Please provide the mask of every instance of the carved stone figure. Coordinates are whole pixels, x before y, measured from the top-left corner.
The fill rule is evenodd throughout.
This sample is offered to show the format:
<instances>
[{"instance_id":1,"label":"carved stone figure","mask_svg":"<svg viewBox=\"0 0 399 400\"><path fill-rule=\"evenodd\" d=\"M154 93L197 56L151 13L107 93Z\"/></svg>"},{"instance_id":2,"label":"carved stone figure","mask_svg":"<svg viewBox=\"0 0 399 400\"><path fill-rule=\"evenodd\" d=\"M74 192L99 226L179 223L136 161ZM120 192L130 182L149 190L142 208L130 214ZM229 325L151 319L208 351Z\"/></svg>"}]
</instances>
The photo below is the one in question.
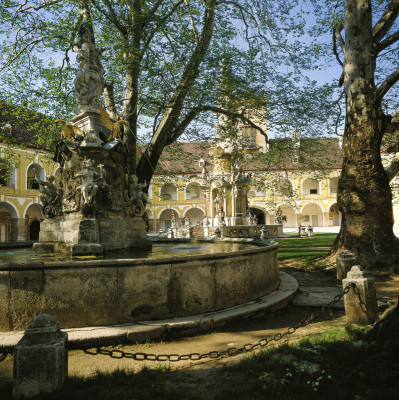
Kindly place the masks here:
<instances>
[{"instance_id":1,"label":"carved stone figure","mask_svg":"<svg viewBox=\"0 0 399 400\"><path fill-rule=\"evenodd\" d=\"M57 215L61 215L61 203L63 194L62 185L61 183L59 190L54 184L55 178L52 174L44 181L39 179L39 177L36 177L40 185L40 193L39 198L42 204L43 208L43 213L47 218L51 218Z\"/></svg>"},{"instance_id":2,"label":"carved stone figure","mask_svg":"<svg viewBox=\"0 0 399 400\"><path fill-rule=\"evenodd\" d=\"M173 209L171 212L170 218L171 222L171 228L175 228L176 226L176 214Z\"/></svg>"},{"instance_id":3,"label":"carved stone figure","mask_svg":"<svg viewBox=\"0 0 399 400\"><path fill-rule=\"evenodd\" d=\"M102 94L104 86L104 70L101 63L101 59L104 49L98 49L95 45L94 34L91 26L87 23L83 23L79 31L80 38L78 42L73 44L72 48L74 52L77 52L77 60L79 63L79 70L74 81L76 99L77 101L77 108L76 113L79 114L86 111L96 111L99 106L99 96Z\"/></svg>"},{"instance_id":4,"label":"carved stone figure","mask_svg":"<svg viewBox=\"0 0 399 400\"><path fill-rule=\"evenodd\" d=\"M275 218L275 224L277 225L281 225L283 224L282 215L282 211L280 207L278 207L276 211Z\"/></svg>"},{"instance_id":5,"label":"carved stone figure","mask_svg":"<svg viewBox=\"0 0 399 400\"><path fill-rule=\"evenodd\" d=\"M70 184L69 184L65 194L65 196L62 202L62 206L63 212L68 213L78 211L79 209L80 204L79 199L79 194L74 185Z\"/></svg>"},{"instance_id":6,"label":"carved stone figure","mask_svg":"<svg viewBox=\"0 0 399 400\"><path fill-rule=\"evenodd\" d=\"M89 204L93 202L99 186L103 187L106 186L105 177L105 172L102 165L99 165L100 171L99 173L92 171L92 162L89 160L85 160L83 163L83 170L79 172L75 175L75 178L81 178L81 185L77 189L81 191L83 198L84 204Z\"/></svg>"}]
</instances>

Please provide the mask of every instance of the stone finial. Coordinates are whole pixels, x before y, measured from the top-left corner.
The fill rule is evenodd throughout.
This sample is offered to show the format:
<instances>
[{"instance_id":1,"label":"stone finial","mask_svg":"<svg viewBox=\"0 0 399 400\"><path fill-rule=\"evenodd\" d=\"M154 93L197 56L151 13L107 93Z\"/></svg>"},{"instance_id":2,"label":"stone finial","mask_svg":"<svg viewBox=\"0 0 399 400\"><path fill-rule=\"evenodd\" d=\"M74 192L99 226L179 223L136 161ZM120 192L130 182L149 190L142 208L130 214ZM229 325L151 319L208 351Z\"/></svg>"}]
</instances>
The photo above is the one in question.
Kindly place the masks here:
<instances>
[{"instance_id":1,"label":"stone finial","mask_svg":"<svg viewBox=\"0 0 399 400\"><path fill-rule=\"evenodd\" d=\"M346 250L342 250L337 258L336 262L337 274L337 279L340 280L344 279L347 275L348 271L350 271L351 267L355 265L356 262L356 258L350 251Z\"/></svg>"},{"instance_id":2,"label":"stone finial","mask_svg":"<svg viewBox=\"0 0 399 400\"><path fill-rule=\"evenodd\" d=\"M14 348L13 398L17 399L33 397L43 393L50 393L62 388L67 377L68 371L68 356L66 348L67 333L60 331L60 323L56 321L48 314L39 314L33 322L27 328L22 338Z\"/></svg>"},{"instance_id":3,"label":"stone finial","mask_svg":"<svg viewBox=\"0 0 399 400\"><path fill-rule=\"evenodd\" d=\"M369 324L375 322L378 318L378 307L375 286L373 280L368 276L370 275L358 265L354 265L348 273L346 278L342 280L343 288L344 288L353 283L355 284L355 288L350 290L344 297L346 319L348 323L365 324Z\"/></svg>"}]
</instances>

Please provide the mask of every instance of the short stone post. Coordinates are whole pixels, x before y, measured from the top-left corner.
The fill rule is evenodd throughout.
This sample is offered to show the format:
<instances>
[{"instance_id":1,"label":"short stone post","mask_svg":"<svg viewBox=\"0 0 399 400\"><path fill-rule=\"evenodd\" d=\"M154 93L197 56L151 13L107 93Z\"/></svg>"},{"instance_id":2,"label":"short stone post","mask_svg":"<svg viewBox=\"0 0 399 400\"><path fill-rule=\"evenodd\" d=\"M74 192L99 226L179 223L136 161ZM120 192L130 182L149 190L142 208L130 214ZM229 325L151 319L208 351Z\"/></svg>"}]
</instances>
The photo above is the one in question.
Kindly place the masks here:
<instances>
[{"instance_id":1,"label":"short stone post","mask_svg":"<svg viewBox=\"0 0 399 400\"><path fill-rule=\"evenodd\" d=\"M351 252L347 250L342 250L336 260L337 279L340 280L346 278L348 272L356 263L356 258Z\"/></svg>"},{"instance_id":2,"label":"short stone post","mask_svg":"<svg viewBox=\"0 0 399 400\"><path fill-rule=\"evenodd\" d=\"M268 231L266 226L264 224L261 229L261 231L260 238L263 239L267 239L268 235Z\"/></svg>"},{"instance_id":3,"label":"short stone post","mask_svg":"<svg viewBox=\"0 0 399 400\"><path fill-rule=\"evenodd\" d=\"M217 238L221 238L221 231L219 227L216 227L215 232L215 237Z\"/></svg>"},{"instance_id":4,"label":"short stone post","mask_svg":"<svg viewBox=\"0 0 399 400\"><path fill-rule=\"evenodd\" d=\"M39 314L33 322L29 325L21 339L14 348L13 392L14 399L29 398L35 396L41 393L50 393L62 388L68 375L68 354L66 349L67 333L59 330L60 323L56 321L48 314Z\"/></svg>"},{"instance_id":5,"label":"short stone post","mask_svg":"<svg viewBox=\"0 0 399 400\"><path fill-rule=\"evenodd\" d=\"M347 278L342 280L343 288L345 288L352 283L356 285L355 289L351 288L344 296L344 300L346 319L348 323L363 324L369 324L375 322L378 318L378 308L376 292L374 283L366 271L362 270L360 266L356 265L355 264L347 274Z\"/></svg>"}]
</instances>

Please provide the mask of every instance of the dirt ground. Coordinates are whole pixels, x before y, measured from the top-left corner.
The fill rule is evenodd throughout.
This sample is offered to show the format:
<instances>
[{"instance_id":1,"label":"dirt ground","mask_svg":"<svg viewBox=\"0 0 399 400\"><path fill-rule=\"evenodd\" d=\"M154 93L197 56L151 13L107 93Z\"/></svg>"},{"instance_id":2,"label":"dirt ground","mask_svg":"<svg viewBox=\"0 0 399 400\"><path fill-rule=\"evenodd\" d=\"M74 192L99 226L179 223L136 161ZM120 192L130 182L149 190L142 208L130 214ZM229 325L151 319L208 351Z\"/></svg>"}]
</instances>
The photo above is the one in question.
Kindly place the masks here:
<instances>
[{"instance_id":1,"label":"dirt ground","mask_svg":"<svg viewBox=\"0 0 399 400\"><path fill-rule=\"evenodd\" d=\"M290 305L279 312L252 319L243 320L228 324L215 331L185 337L173 338L166 338L162 340L140 344L121 346L111 346L127 352L142 352L156 354L172 354L207 353L215 350L219 351L234 347L241 347L248 343L257 343L260 339L284 332L318 309L313 307L301 307ZM169 366L169 363L165 363L145 361L137 361L130 359L115 359L105 355L88 355L81 351L69 351L69 376L89 376L98 371L112 371L118 369L129 369L137 371L145 366L158 368L164 366ZM341 327L345 325L344 310L335 309L326 313L305 327L298 329L295 333L286 336L278 343L286 343L312 334L319 333L330 327ZM381 313L387 308L393 307L397 301L399 290L399 275L381 274L375 275L378 299L386 304L381 309ZM309 272L291 270L285 270L298 280L300 287L313 286L333 286L339 285L334 273L326 273L321 271ZM218 360L183 361L170 363L170 369L203 370L205 375L213 368L217 368L226 363L236 362L252 353L246 353L238 356L222 358ZM12 380L13 360L6 360L0 363L0 393L3 385Z\"/></svg>"}]
</instances>

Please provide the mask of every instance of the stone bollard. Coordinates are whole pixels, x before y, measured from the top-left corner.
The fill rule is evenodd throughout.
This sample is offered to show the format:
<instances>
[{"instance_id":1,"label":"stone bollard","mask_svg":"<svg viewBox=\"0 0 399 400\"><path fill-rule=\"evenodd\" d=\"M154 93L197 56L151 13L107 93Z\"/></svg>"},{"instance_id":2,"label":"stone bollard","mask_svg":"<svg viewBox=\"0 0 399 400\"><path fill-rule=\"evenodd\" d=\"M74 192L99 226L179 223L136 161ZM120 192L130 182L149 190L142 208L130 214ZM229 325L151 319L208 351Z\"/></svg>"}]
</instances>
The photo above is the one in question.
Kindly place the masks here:
<instances>
[{"instance_id":1,"label":"stone bollard","mask_svg":"<svg viewBox=\"0 0 399 400\"><path fill-rule=\"evenodd\" d=\"M214 232L215 232L215 237L217 238L221 238L221 232L220 228L217 227Z\"/></svg>"},{"instance_id":2,"label":"stone bollard","mask_svg":"<svg viewBox=\"0 0 399 400\"><path fill-rule=\"evenodd\" d=\"M378 308L376 292L374 283L366 271L363 271L360 266L356 265L351 268L351 270L347 273L347 277L342 282L344 288L354 282L357 285L355 289L351 288L344 296L344 300L346 319L348 323L363 324L369 324L375 322L378 318ZM358 289L361 300L359 299L356 288Z\"/></svg>"},{"instance_id":3,"label":"stone bollard","mask_svg":"<svg viewBox=\"0 0 399 400\"><path fill-rule=\"evenodd\" d=\"M13 395L14 399L29 398L42 393L50 393L62 388L68 375L68 353L66 349L67 333L59 330L60 323L53 320L51 316L47 314L39 314L26 330L24 335L14 348L13 391Z\"/></svg>"},{"instance_id":4,"label":"stone bollard","mask_svg":"<svg viewBox=\"0 0 399 400\"><path fill-rule=\"evenodd\" d=\"M262 226L261 231L260 238L263 239L267 239L268 237L268 231L266 226L264 226L266 225Z\"/></svg>"},{"instance_id":5,"label":"stone bollard","mask_svg":"<svg viewBox=\"0 0 399 400\"><path fill-rule=\"evenodd\" d=\"M347 250L342 250L336 260L337 279L340 280L345 279L348 272L356 263L356 258L351 252Z\"/></svg>"}]
</instances>

